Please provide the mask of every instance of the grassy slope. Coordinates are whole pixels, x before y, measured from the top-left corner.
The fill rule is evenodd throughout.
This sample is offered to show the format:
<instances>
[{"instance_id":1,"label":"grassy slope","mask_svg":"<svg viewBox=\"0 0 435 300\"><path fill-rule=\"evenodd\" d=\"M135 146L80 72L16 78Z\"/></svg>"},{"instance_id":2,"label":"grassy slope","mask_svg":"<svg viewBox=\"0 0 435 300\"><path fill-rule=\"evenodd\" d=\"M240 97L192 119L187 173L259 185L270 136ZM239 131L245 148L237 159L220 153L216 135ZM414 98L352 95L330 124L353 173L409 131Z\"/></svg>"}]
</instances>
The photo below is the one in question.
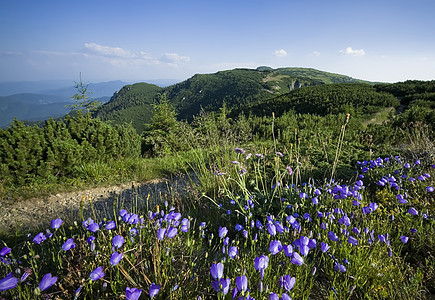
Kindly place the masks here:
<instances>
[{"instance_id":1,"label":"grassy slope","mask_svg":"<svg viewBox=\"0 0 435 300\"><path fill-rule=\"evenodd\" d=\"M367 81L357 79L344 75L333 73L322 71L316 69L310 68L305 68L289 67L287 68L279 68L275 70L277 72L281 74L288 75L292 77L301 78L308 78L322 82L325 84L340 83L372 83Z\"/></svg>"}]
</instances>

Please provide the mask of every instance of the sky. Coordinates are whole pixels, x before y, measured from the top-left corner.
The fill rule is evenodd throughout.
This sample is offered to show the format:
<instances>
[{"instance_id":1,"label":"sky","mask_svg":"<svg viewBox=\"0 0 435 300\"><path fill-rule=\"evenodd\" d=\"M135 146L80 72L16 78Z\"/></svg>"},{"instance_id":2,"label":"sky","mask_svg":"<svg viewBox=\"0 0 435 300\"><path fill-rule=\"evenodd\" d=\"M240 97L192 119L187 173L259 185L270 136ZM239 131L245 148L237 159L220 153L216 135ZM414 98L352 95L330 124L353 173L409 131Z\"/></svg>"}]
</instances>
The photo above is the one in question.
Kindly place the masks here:
<instances>
[{"instance_id":1,"label":"sky","mask_svg":"<svg viewBox=\"0 0 435 300\"><path fill-rule=\"evenodd\" d=\"M96 82L114 80L134 82L156 79L171 79L182 81L198 73L202 74L237 68L255 68L259 66L282 67L308 67L371 81L394 82L412 79L421 80L435 80L435 0L429 0L313 0L309 1L279 0L262 1L252 0L196 0L156 1L138 0L76 0L72 1L52 0L0 0L0 81L78 80L80 75L86 81Z\"/></svg>"}]
</instances>

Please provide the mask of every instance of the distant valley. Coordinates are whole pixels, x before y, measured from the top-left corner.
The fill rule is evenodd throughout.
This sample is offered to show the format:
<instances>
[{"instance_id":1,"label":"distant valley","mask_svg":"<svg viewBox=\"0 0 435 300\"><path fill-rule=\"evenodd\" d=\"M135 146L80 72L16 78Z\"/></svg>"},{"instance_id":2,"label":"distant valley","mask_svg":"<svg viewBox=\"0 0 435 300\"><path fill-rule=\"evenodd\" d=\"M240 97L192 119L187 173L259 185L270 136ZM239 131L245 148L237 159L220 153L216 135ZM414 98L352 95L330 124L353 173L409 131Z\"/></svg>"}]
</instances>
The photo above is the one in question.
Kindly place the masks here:
<instances>
[{"instance_id":1,"label":"distant valley","mask_svg":"<svg viewBox=\"0 0 435 300\"><path fill-rule=\"evenodd\" d=\"M57 118L65 115L71 110L65 106L75 102L71 97L77 92L74 86L74 82L60 81L43 81L39 82L22 82L0 83L0 127L5 128L16 118L21 121L36 121L48 119L50 117ZM93 83L89 83L88 88L91 97L99 99L102 102L107 102L116 90L120 89L128 83L120 81L109 81L111 82Z\"/></svg>"}]
</instances>

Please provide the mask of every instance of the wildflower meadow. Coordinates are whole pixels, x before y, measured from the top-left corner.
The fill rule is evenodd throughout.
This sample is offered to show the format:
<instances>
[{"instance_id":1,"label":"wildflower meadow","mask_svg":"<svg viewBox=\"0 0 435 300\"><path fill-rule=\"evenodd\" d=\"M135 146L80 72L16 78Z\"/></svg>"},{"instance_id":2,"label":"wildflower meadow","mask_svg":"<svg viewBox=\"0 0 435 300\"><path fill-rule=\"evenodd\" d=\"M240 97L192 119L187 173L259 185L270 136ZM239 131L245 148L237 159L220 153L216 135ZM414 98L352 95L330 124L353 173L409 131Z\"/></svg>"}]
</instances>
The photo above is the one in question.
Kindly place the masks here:
<instances>
[{"instance_id":1,"label":"wildflower meadow","mask_svg":"<svg viewBox=\"0 0 435 300\"><path fill-rule=\"evenodd\" d=\"M0 251L0 297L6 299L281 299L412 299L424 298L435 293L434 177L435 165L433 157L428 152L412 158L392 155L358 162L350 178L335 179L334 170L329 170L323 181L311 180L304 183L294 156L291 152L266 149L257 152L237 147L228 154L229 160L218 163L219 169L203 166L201 175L213 183L214 189L186 195L181 199L167 197L155 202L144 196L137 200L143 204L127 209L114 207L112 215L103 216L95 211L93 216L67 223L61 217L52 220L50 228L30 234L26 240L13 245L3 244Z\"/></svg>"}]
</instances>

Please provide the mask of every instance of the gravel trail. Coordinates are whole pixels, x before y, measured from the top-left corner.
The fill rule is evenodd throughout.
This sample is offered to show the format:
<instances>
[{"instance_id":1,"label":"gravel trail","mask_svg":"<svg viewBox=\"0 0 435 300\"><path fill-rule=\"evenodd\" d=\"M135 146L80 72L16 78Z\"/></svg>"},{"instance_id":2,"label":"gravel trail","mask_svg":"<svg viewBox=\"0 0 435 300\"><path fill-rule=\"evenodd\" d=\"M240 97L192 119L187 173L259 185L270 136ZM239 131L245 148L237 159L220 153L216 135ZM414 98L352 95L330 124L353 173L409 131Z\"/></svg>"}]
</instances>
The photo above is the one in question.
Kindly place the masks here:
<instances>
[{"instance_id":1,"label":"gravel trail","mask_svg":"<svg viewBox=\"0 0 435 300\"><path fill-rule=\"evenodd\" d=\"M93 188L80 191L61 193L44 197L15 202L3 205L0 215L0 234L12 234L15 232L22 232L40 230L45 230L45 228L50 228L50 220L57 218L61 218L65 221L80 221L80 211L82 205L83 213L85 218L96 216L100 220L105 217L113 219L113 212L115 207L117 209L124 208L128 210L135 206L146 209L147 205L151 208L164 200L179 199L181 195L194 192L189 177L184 175L171 179L160 179L142 183L130 182L130 183L104 187Z\"/></svg>"}]
</instances>

